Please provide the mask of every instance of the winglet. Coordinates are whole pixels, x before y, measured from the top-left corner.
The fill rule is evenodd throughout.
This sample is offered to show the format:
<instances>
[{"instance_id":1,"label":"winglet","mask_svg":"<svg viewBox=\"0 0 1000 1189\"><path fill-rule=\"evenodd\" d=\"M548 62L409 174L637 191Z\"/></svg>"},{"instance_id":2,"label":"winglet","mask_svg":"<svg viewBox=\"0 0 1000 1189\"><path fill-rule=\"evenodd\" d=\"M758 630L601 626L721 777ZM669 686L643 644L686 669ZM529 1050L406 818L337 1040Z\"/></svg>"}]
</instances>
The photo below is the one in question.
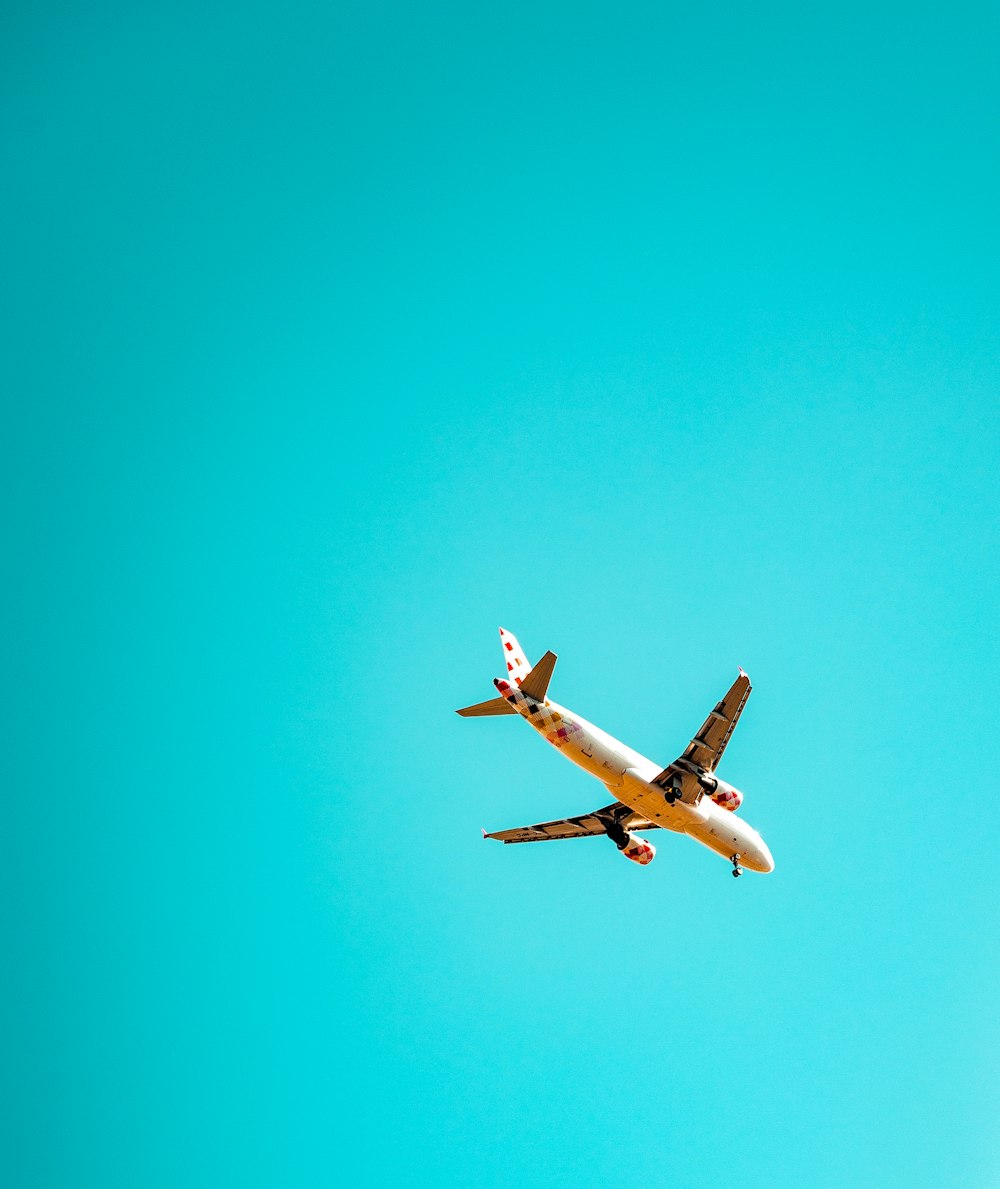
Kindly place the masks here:
<instances>
[{"instance_id":1,"label":"winglet","mask_svg":"<svg viewBox=\"0 0 1000 1189\"><path fill-rule=\"evenodd\" d=\"M487 837L487 833L484 828L480 828L482 829L482 834L484 841Z\"/></svg>"}]
</instances>

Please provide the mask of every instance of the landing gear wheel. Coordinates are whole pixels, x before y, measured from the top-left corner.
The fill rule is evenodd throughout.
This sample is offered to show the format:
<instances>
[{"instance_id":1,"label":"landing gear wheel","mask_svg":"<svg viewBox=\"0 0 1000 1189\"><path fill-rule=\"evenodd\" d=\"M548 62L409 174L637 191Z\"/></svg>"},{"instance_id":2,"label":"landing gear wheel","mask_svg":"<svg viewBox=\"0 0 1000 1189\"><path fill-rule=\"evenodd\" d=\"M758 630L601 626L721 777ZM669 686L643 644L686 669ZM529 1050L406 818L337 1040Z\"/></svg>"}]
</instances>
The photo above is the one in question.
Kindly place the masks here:
<instances>
[{"instance_id":1,"label":"landing gear wheel","mask_svg":"<svg viewBox=\"0 0 1000 1189\"><path fill-rule=\"evenodd\" d=\"M738 852L730 857L733 865L733 873L734 878L738 878L743 873L743 869L739 863L741 856Z\"/></svg>"},{"instance_id":2,"label":"landing gear wheel","mask_svg":"<svg viewBox=\"0 0 1000 1189\"><path fill-rule=\"evenodd\" d=\"M732 872L733 877L737 878L743 873L743 869L739 866L735 866Z\"/></svg>"}]
</instances>

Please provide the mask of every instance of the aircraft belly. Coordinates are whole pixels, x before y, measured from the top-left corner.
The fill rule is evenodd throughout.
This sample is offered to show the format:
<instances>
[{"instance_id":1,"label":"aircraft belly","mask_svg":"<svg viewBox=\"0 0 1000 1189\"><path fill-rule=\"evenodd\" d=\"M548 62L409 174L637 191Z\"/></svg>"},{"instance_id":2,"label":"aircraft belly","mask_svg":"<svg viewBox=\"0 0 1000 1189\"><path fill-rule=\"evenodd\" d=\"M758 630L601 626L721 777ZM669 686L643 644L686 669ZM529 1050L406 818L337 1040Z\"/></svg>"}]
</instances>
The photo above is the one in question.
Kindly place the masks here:
<instances>
[{"instance_id":1,"label":"aircraft belly","mask_svg":"<svg viewBox=\"0 0 1000 1189\"><path fill-rule=\"evenodd\" d=\"M773 869L773 861L766 846L755 829L736 815L716 805L706 796L693 806L678 801L672 806L667 803L661 789L630 768L623 775L623 783L619 791L620 799L632 809L664 828L688 834L702 845L727 858L740 853L742 865L752 870L768 872Z\"/></svg>"},{"instance_id":2,"label":"aircraft belly","mask_svg":"<svg viewBox=\"0 0 1000 1189\"><path fill-rule=\"evenodd\" d=\"M622 802L638 813L665 829L681 833L688 832L692 812L691 808L677 801L673 806L668 803L662 789L653 785L630 767L622 773L622 784L617 790Z\"/></svg>"},{"instance_id":3,"label":"aircraft belly","mask_svg":"<svg viewBox=\"0 0 1000 1189\"><path fill-rule=\"evenodd\" d=\"M757 831L744 820L729 811L713 806L713 810L705 822L688 831L695 840L728 859L734 854L741 854L741 864L751 870L767 872L774 869L770 853Z\"/></svg>"},{"instance_id":4,"label":"aircraft belly","mask_svg":"<svg viewBox=\"0 0 1000 1189\"><path fill-rule=\"evenodd\" d=\"M691 836L697 841L708 848L727 857L740 851L740 837L738 831L724 830L714 824L705 823L701 826L690 831Z\"/></svg>"}]
</instances>

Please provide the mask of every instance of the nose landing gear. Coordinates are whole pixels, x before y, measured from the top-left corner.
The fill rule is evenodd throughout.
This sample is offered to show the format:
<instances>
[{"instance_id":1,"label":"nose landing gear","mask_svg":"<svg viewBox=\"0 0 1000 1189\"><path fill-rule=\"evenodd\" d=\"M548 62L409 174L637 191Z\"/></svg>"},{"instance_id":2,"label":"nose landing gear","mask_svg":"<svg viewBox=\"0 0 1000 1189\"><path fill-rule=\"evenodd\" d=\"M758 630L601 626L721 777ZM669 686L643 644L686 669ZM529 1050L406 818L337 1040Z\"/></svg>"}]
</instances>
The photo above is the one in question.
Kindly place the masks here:
<instances>
[{"instance_id":1,"label":"nose landing gear","mask_svg":"<svg viewBox=\"0 0 1000 1189\"><path fill-rule=\"evenodd\" d=\"M741 857L739 853L737 853L731 856L731 861L733 864L733 869L732 874L735 879L742 875L744 869L740 866L739 861Z\"/></svg>"}]
</instances>

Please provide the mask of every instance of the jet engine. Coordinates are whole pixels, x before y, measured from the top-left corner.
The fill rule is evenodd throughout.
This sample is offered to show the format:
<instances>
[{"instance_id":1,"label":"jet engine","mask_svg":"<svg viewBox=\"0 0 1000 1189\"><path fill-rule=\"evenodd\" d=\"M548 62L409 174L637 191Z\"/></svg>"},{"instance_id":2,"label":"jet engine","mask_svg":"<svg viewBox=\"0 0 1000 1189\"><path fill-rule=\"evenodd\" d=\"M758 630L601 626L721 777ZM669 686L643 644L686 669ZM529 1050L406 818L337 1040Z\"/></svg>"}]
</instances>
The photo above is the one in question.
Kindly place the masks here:
<instances>
[{"instance_id":1,"label":"jet engine","mask_svg":"<svg viewBox=\"0 0 1000 1189\"><path fill-rule=\"evenodd\" d=\"M623 827L617 823L610 823L607 828L607 834L626 858L641 865L648 865L655 858L656 849L653 845L634 833L625 831Z\"/></svg>"},{"instance_id":2,"label":"jet engine","mask_svg":"<svg viewBox=\"0 0 1000 1189\"><path fill-rule=\"evenodd\" d=\"M644 839L633 833L629 832L627 836L627 845L619 848L625 857L641 865L646 865L652 862L655 856L656 850L654 846Z\"/></svg>"},{"instance_id":3,"label":"jet engine","mask_svg":"<svg viewBox=\"0 0 1000 1189\"><path fill-rule=\"evenodd\" d=\"M735 812L743 802L743 794L737 789L713 775L706 775L699 778L699 783L710 795L713 801L722 808Z\"/></svg>"}]
</instances>

